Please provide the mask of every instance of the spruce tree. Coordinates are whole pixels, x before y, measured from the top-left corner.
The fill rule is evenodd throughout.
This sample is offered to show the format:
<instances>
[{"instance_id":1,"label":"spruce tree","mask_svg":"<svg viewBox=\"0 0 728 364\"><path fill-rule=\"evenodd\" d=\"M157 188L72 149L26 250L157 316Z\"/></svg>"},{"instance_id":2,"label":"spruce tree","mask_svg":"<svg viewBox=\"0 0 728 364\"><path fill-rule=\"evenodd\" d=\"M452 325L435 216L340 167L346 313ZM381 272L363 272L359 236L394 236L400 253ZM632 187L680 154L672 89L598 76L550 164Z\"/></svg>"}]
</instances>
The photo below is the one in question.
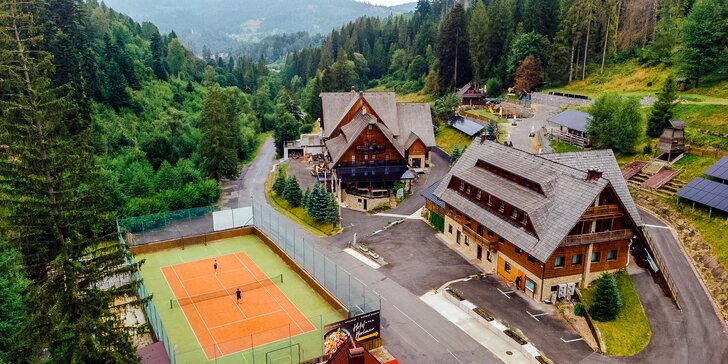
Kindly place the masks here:
<instances>
[{"instance_id":1,"label":"spruce tree","mask_svg":"<svg viewBox=\"0 0 728 364\"><path fill-rule=\"evenodd\" d=\"M18 334L27 322L27 309L23 297L31 282L25 275L25 269L22 263L21 256L4 241L0 241L0 362L9 363L13 357L18 358L19 352L26 344Z\"/></svg>"},{"instance_id":2,"label":"spruce tree","mask_svg":"<svg viewBox=\"0 0 728 364\"><path fill-rule=\"evenodd\" d=\"M283 194L284 198L292 207L296 207L300 206L302 197L302 192L297 180L295 176L289 176L286 181L284 190Z\"/></svg>"},{"instance_id":3,"label":"spruce tree","mask_svg":"<svg viewBox=\"0 0 728 364\"><path fill-rule=\"evenodd\" d=\"M486 133L489 140L496 140L497 138L497 128L495 122L492 120L490 120L486 128Z\"/></svg>"},{"instance_id":4,"label":"spruce tree","mask_svg":"<svg viewBox=\"0 0 728 364\"><path fill-rule=\"evenodd\" d=\"M279 196L283 197L284 195L284 191L286 184L286 174L285 172L282 168L278 167L276 177L272 186L273 191Z\"/></svg>"},{"instance_id":5,"label":"spruce tree","mask_svg":"<svg viewBox=\"0 0 728 364\"><path fill-rule=\"evenodd\" d=\"M459 146L456 144L455 144L452 149L451 155L450 157L450 161L453 165L459 158L461 153L460 150Z\"/></svg>"},{"instance_id":6,"label":"spruce tree","mask_svg":"<svg viewBox=\"0 0 728 364\"><path fill-rule=\"evenodd\" d=\"M322 183L317 183L312 192L310 199L310 207L308 211L309 215L318 221L323 221L326 212L326 208L328 204L328 193L324 187Z\"/></svg>"},{"instance_id":7,"label":"spruce tree","mask_svg":"<svg viewBox=\"0 0 728 364\"><path fill-rule=\"evenodd\" d=\"M338 226L340 221L339 208L334 194L326 192L326 203L324 212L321 221L327 224L334 226Z\"/></svg>"},{"instance_id":8,"label":"spruce tree","mask_svg":"<svg viewBox=\"0 0 728 364\"><path fill-rule=\"evenodd\" d=\"M614 320L619 312L622 304L620 294L618 290L616 280L613 274L603 274L596 282L596 291L589 309L589 314L595 319L602 322Z\"/></svg>"},{"instance_id":9,"label":"spruce tree","mask_svg":"<svg viewBox=\"0 0 728 364\"><path fill-rule=\"evenodd\" d=\"M0 232L14 248L20 251L29 277L34 283L27 291L26 300L32 325L23 326L20 333L32 346L23 351L24 360L58 362L135 362L139 360L119 312L140 302L121 303L136 290L137 284L131 276L139 267L125 263L128 256L116 240L108 200L103 194L105 187L100 181L87 130L69 131L66 121L79 115L69 94L70 85L52 86L50 76L53 70L52 57L40 48L42 30L36 22L40 4L32 0L8 0L0 3L0 77L3 81L0 85L0 140L0 223Z\"/></svg>"},{"instance_id":10,"label":"spruce tree","mask_svg":"<svg viewBox=\"0 0 728 364\"><path fill-rule=\"evenodd\" d=\"M208 93L203 106L200 128L202 135L200 142L200 166L208 177L218 181L224 178L233 179L239 175L237 153L240 143L240 127L239 116L241 109L239 90L223 89L216 83L210 83L208 87Z\"/></svg>"},{"instance_id":11,"label":"spruce tree","mask_svg":"<svg viewBox=\"0 0 728 364\"><path fill-rule=\"evenodd\" d=\"M462 4L456 3L453 8L442 23L441 34L439 46L439 67L438 72L441 84L440 91L446 91L454 87L459 87L470 81L472 76L471 65L469 58L468 44L465 12Z\"/></svg>"},{"instance_id":12,"label":"spruce tree","mask_svg":"<svg viewBox=\"0 0 728 364\"><path fill-rule=\"evenodd\" d=\"M308 210L310 207L310 201L311 191L309 187L307 187L303 195L301 204L308 212Z\"/></svg>"},{"instance_id":13,"label":"spruce tree","mask_svg":"<svg viewBox=\"0 0 728 364\"><path fill-rule=\"evenodd\" d=\"M675 79L670 75L666 81L664 86L658 97L658 99L653 106L648 122L647 133L650 137L655 138L660 136L664 128L668 126L669 122L672 118L676 98L677 100Z\"/></svg>"}]
</instances>

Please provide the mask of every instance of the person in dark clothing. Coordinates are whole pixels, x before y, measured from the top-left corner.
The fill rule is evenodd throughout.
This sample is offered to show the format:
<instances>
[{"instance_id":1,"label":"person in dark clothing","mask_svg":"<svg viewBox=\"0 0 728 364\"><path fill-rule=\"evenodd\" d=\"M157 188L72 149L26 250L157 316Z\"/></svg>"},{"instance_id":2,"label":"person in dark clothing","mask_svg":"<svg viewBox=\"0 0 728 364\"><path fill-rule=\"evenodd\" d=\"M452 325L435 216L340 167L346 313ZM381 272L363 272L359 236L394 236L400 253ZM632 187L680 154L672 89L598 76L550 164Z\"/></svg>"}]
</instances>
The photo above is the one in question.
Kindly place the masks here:
<instances>
[{"instance_id":1,"label":"person in dark clothing","mask_svg":"<svg viewBox=\"0 0 728 364\"><path fill-rule=\"evenodd\" d=\"M215 274L216 272L217 274L218 263L216 259L215 258L213 265Z\"/></svg>"},{"instance_id":2,"label":"person in dark clothing","mask_svg":"<svg viewBox=\"0 0 728 364\"><path fill-rule=\"evenodd\" d=\"M242 294L239 288L238 287L235 293L236 293L236 299L238 302L241 301L242 297Z\"/></svg>"}]
</instances>

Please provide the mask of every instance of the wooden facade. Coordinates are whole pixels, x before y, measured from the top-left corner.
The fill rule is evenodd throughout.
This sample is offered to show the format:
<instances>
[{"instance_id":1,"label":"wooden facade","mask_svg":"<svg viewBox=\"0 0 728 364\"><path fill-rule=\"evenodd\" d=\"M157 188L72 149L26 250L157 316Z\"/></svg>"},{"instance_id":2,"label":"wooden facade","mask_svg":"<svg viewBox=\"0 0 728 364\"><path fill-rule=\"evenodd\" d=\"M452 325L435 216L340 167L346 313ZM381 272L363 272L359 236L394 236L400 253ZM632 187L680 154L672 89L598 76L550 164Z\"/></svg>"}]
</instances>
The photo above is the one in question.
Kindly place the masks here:
<instances>
[{"instance_id":1,"label":"wooden facade","mask_svg":"<svg viewBox=\"0 0 728 364\"><path fill-rule=\"evenodd\" d=\"M350 166L354 165L358 166L375 165L399 165L406 164L404 158L397 149L384 134L380 128L380 124L369 124L356 138L355 142L344 154L338 162L338 166Z\"/></svg>"}]
</instances>

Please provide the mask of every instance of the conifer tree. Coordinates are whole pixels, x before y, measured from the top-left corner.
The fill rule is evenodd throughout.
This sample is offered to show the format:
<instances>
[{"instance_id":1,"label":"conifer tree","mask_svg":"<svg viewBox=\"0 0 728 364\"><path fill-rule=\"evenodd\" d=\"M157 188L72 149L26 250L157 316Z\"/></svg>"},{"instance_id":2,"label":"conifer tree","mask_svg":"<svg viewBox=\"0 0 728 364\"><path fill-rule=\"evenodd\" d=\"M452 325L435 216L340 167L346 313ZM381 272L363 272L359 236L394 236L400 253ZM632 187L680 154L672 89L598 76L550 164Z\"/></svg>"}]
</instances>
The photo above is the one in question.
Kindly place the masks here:
<instances>
[{"instance_id":1,"label":"conifer tree","mask_svg":"<svg viewBox=\"0 0 728 364\"><path fill-rule=\"evenodd\" d=\"M664 86L658 97L658 99L652 107L652 111L648 120L647 135L653 138L659 137L665 127L667 127L673 116L673 111L676 98L677 100L675 79L670 75L666 81Z\"/></svg>"},{"instance_id":2,"label":"conifer tree","mask_svg":"<svg viewBox=\"0 0 728 364\"><path fill-rule=\"evenodd\" d=\"M23 339L18 334L27 322L27 308L23 300L26 290L32 282L25 276L25 270L20 256L17 251L8 246L6 242L0 240L0 362L9 363L13 357L17 358L20 353L16 353L24 346Z\"/></svg>"},{"instance_id":3,"label":"conifer tree","mask_svg":"<svg viewBox=\"0 0 728 364\"><path fill-rule=\"evenodd\" d=\"M324 187L322 183L317 183L312 191L310 198L310 207L308 211L309 215L318 221L322 221L324 219L328 203L328 193Z\"/></svg>"},{"instance_id":4,"label":"conifer tree","mask_svg":"<svg viewBox=\"0 0 728 364\"><path fill-rule=\"evenodd\" d=\"M339 209L336 201L335 194L326 192L326 203L324 213L321 221L326 224L334 226L338 226L340 221Z\"/></svg>"},{"instance_id":5,"label":"conifer tree","mask_svg":"<svg viewBox=\"0 0 728 364\"><path fill-rule=\"evenodd\" d=\"M238 165L237 152L240 145L240 128L239 117L241 106L239 102L239 91L224 89L214 82L208 85L208 93L203 106L202 117L200 124L202 135L200 142L200 166L208 177L218 181L224 178L232 179L238 176Z\"/></svg>"},{"instance_id":6,"label":"conifer tree","mask_svg":"<svg viewBox=\"0 0 728 364\"><path fill-rule=\"evenodd\" d=\"M155 75L155 77L161 80L166 80L168 76L164 60L164 45L162 41L161 37L159 33L155 31L151 36L150 45L152 56L152 69Z\"/></svg>"},{"instance_id":7,"label":"conifer tree","mask_svg":"<svg viewBox=\"0 0 728 364\"><path fill-rule=\"evenodd\" d=\"M450 160L451 164L454 164L459 158L461 154L460 150L459 145L455 144L452 149L451 155L450 156Z\"/></svg>"},{"instance_id":8,"label":"conifer tree","mask_svg":"<svg viewBox=\"0 0 728 364\"><path fill-rule=\"evenodd\" d=\"M0 197L0 233L9 240L10 245L21 252L29 277L34 281L26 296L31 324L23 327L20 333L32 346L24 350L24 359L28 361L71 362L135 362L139 360L124 324L118 312L137 302L117 303L135 290L137 284L131 275L139 266L124 264L128 255L115 240L108 200L103 194L105 188L99 179L89 141L89 130L68 131L67 118L78 115L64 85L53 87L50 78L53 69L51 56L38 47L42 44L42 29L35 22L41 5L33 0L8 0L0 3L0 77L3 81L0 85L0 122ZM107 285L112 277L115 285Z\"/></svg>"},{"instance_id":9,"label":"conifer tree","mask_svg":"<svg viewBox=\"0 0 728 364\"><path fill-rule=\"evenodd\" d=\"M302 197L302 192L297 180L295 176L289 176L286 181L284 190L283 195L284 199L293 207L297 207L300 206Z\"/></svg>"},{"instance_id":10,"label":"conifer tree","mask_svg":"<svg viewBox=\"0 0 728 364\"><path fill-rule=\"evenodd\" d=\"M497 128L495 122L491 119L488 124L486 128L486 133L489 140L496 140L497 136Z\"/></svg>"},{"instance_id":11,"label":"conifer tree","mask_svg":"<svg viewBox=\"0 0 728 364\"><path fill-rule=\"evenodd\" d=\"M483 0L477 0L471 16L467 31L468 39L468 45L470 53L470 58L472 62L473 80L476 86L480 86L483 78L484 63L487 57L486 50L487 40L484 33L488 23L488 17Z\"/></svg>"},{"instance_id":12,"label":"conifer tree","mask_svg":"<svg viewBox=\"0 0 728 364\"><path fill-rule=\"evenodd\" d=\"M286 184L286 174L284 170L279 167L277 171L276 177L272 186L273 191L279 196L284 197L284 192Z\"/></svg>"},{"instance_id":13,"label":"conifer tree","mask_svg":"<svg viewBox=\"0 0 728 364\"><path fill-rule=\"evenodd\" d=\"M622 304L620 294L618 290L616 280L613 274L603 274L596 282L596 291L589 309L589 314L595 319L602 322L614 320L619 312Z\"/></svg>"},{"instance_id":14,"label":"conifer tree","mask_svg":"<svg viewBox=\"0 0 728 364\"><path fill-rule=\"evenodd\" d=\"M311 191L309 187L307 187L303 195L301 204L308 212L308 210L310 207L310 201Z\"/></svg>"},{"instance_id":15,"label":"conifer tree","mask_svg":"<svg viewBox=\"0 0 728 364\"><path fill-rule=\"evenodd\" d=\"M464 9L462 4L456 3L453 8L442 23L442 28L439 46L439 67L438 72L441 84L440 91L446 91L454 87L459 87L470 81L472 75L471 66L468 49L468 43Z\"/></svg>"}]
</instances>

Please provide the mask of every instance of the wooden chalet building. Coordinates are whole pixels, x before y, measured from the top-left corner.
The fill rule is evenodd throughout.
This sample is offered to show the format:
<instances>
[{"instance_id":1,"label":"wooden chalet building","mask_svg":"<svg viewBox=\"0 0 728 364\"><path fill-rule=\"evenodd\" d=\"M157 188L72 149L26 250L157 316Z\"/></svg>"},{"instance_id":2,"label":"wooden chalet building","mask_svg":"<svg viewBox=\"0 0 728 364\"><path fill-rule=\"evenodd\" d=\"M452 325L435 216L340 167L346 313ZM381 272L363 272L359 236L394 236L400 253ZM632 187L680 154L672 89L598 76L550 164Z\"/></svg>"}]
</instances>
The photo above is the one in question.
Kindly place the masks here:
<instances>
[{"instance_id":1,"label":"wooden chalet building","mask_svg":"<svg viewBox=\"0 0 728 364\"><path fill-rule=\"evenodd\" d=\"M487 95L481 90L477 90L469 83L467 83L457 91L457 95L460 100L460 105L470 107L483 107L486 103L486 99Z\"/></svg>"},{"instance_id":2,"label":"wooden chalet building","mask_svg":"<svg viewBox=\"0 0 728 364\"><path fill-rule=\"evenodd\" d=\"M427 206L434 207L429 213L444 212L444 234L448 243L486 271L508 282L515 282L518 289L538 300L551 300L571 294L576 287L587 285L603 273L625 268L628 262L630 246L634 238L643 236L640 229L643 224L613 154L610 150L535 155L479 138L470 145L457 163L436 188Z\"/></svg>"},{"instance_id":3,"label":"wooden chalet building","mask_svg":"<svg viewBox=\"0 0 728 364\"><path fill-rule=\"evenodd\" d=\"M357 92L353 90L345 93L322 93L322 132L325 148L325 156L328 168L332 171L333 183L340 203L345 207L366 211L384 203L390 203L394 197L393 184L399 181L408 181L414 178L414 173L424 173L430 169L430 150L435 145L435 141L430 109L428 103L397 103L393 92Z\"/></svg>"}]
</instances>

